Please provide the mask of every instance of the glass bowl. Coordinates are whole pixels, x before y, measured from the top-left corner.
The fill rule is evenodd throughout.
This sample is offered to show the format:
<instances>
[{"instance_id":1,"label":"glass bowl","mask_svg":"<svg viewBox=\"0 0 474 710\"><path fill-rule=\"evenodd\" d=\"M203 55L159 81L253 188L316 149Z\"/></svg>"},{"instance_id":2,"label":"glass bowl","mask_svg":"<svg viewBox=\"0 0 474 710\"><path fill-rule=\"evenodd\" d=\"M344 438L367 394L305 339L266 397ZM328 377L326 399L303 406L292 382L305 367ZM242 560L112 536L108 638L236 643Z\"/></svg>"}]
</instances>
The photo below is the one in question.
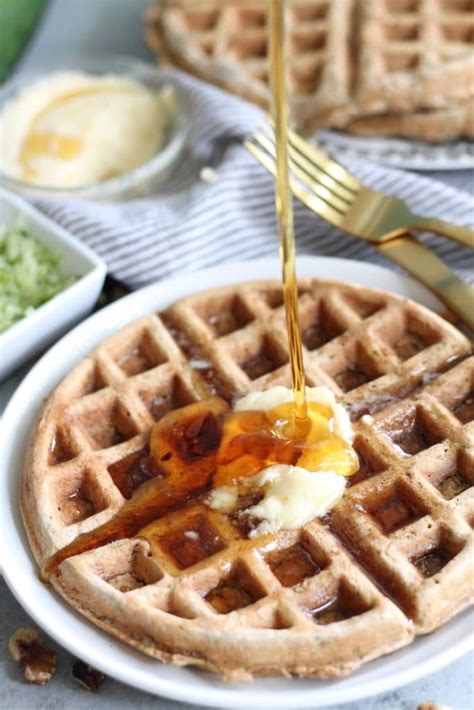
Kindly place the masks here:
<instances>
[{"instance_id":1,"label":"glass bowl","mask_svg":"<svg viewBox=\"0 0 474 710\"><path fill-rule=\"evenodd\" d=\"M167 72L159 69L155 65L145 63L133 58L117 56L93 56L67 60L59 64L46 64L33 71L21 73L0 89L0 113L6 105L28 86L49 74L64 71L80 71L97 76L108 75L118 75L134 80L155 91L170 85L174 90L176 98L176 111L164 105L164 110L168 111L167 131L164 144L152 159L128 172L106 180L72 188L61 188L44 186L30 183L11 177L0 170L0 185L16 193L20 193L27 197L41 199L74 198L112 201L129 199L153 193L166 179L171 173L182 153L186 144L190 122L187 101L180 86Z\"/></svg>"}]
</instances>

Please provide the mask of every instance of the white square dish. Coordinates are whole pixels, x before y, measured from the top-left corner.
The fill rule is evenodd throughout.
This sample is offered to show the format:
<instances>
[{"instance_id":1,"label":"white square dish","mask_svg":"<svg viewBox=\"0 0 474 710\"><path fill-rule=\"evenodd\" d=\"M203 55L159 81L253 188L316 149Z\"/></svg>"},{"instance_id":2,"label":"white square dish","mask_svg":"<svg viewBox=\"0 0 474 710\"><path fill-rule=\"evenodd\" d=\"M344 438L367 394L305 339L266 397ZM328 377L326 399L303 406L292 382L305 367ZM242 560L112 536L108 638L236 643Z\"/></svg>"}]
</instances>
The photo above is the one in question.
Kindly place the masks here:
<instances>
[{"instance_id":1,"label":"white square dish","mask_svg":"<svg viewBox=\"0 0 474 710\"><path fill-rule=\"evenodd\" d=\"M0 188L0 229L20 226L30 230L36 238L61 256L61 267L65 274L77 275L77 280L27 316L15 323L0 335L0 381L27 360L45 348L89 312L94 305L101 290L106 274L106 266L103 260L90 249L62 228L46 217L24 200Z\"/></svg>"}]
</instances>

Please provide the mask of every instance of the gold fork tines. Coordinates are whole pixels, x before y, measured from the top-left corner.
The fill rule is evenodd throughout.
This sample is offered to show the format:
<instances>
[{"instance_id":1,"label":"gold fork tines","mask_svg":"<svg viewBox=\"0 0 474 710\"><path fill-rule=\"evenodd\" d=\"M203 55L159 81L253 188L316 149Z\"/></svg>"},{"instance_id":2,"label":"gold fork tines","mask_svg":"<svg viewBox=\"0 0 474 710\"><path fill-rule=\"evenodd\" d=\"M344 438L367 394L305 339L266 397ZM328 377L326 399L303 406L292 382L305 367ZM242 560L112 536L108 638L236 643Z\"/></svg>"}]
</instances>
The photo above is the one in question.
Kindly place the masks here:
<instances>
[{"instance_id":1,"label":"gold fork tines","mask_svg":"<svg viewBox=\"0 0 474 710\"><path fill-rule=\"evenodd\" d=\"M385 194L367 187L351 174L340 164L321 149L309 143L294 132L289 130L289 153L292 171L296 177L311 188L328 206L327 215L319 214L342 230L368 241L377 242L386 241L409 231L428 231L437 233L474 249L474 232L464 227L414 214L402 200ZM273 157L274 151L274 136L271 128L268 126L253 134L252 139ZM339 213L339 217L334 214L333 210Z\"/></svg>"},{"instance_id":2,"label":"gold fork tines","mask_svg":"<svg viewBox=\"0 0 474 710\"><path fill-rule=\"evenodd\" d=\"M474 332L474 291L460 279L429 249L407 233L411 231L433 231L448 237L466 246L474 248L474 234L471 230L434 219L414 215L403 201L368 188L331 157L322 150L308 143L294 132L289 131L290 187L295 197L327 222L348 233L370 243L382 254L407 270L432 291ZM272 175L276 176L274 135L270 127L266 127L261 131L254 133L251 141L246 141L245 146Z\"/></svg>"}]
</instances>

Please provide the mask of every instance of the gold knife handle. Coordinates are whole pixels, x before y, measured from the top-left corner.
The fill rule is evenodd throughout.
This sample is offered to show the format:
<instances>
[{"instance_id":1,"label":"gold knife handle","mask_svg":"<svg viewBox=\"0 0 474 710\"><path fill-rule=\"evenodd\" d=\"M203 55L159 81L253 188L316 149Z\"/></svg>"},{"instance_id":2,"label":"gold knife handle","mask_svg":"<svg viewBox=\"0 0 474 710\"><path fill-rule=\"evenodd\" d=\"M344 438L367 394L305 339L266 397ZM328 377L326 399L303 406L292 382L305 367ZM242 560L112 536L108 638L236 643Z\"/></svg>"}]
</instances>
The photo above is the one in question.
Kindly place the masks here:
<instances>
[{"instance_id":1,"label":"gold knife handle","mask_svg":"<svg viewBox=\"0 0 474 710\"><path fill-rule=\"evenodd\" d=\"M378 251L388 258L401 266L427 287L474 332L474 290L459 278L429 249L410 236L401 236L387 242L375 245Z\"/></svg>"},{"instance_id":2,"label":"gold knife handle","mask_svg":"<svg viewBox=\"0 0 474 710\"><path fill-rule=\"evenodd\" d=\"M416 216L416 222L409 228L418 231L427 231L444 236L463 245L474 249L474 231L462 226L449 223L432 218L428 218Z\"/></svg>"}]
</instances>

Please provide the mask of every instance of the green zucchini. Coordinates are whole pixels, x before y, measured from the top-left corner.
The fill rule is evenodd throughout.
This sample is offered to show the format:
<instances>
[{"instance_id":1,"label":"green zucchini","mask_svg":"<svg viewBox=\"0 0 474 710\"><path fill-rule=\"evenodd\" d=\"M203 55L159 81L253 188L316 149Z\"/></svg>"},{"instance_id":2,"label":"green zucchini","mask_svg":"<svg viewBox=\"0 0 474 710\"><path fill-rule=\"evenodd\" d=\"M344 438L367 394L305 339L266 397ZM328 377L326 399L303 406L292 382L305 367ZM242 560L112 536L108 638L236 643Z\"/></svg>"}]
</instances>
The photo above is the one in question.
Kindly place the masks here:
<instances>
[{"instance_id":1,"label":"green zucchini","mask_svg":"<svg viewBox=\"0 0 474 710\"><path fill-rule=\"evenodd\" d=\"M0 0L0 81L3 81L14 64L19 58L37 23L48 0Z\"/></svg>"}]
</instances>

